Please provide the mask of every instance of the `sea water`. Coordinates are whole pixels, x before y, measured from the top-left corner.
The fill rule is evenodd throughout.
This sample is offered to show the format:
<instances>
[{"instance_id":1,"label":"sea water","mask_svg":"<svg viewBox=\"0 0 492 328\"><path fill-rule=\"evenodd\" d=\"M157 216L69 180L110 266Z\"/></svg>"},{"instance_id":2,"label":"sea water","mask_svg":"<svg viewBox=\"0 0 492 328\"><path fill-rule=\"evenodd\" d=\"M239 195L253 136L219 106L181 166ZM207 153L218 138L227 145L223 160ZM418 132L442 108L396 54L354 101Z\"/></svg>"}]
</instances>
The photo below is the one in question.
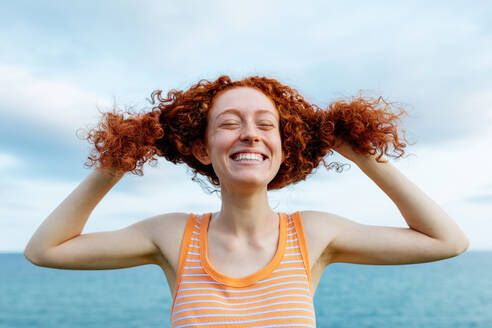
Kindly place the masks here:
<instances>
[{"instance_id":1,"label":"sea water","mask_svg":"<svg viewBox=\"0 0 492 328\"><path fill-rule=\"evenodd\" d=\"M469 327L492 328L492 251L467 251L459 256L439 261L412 265L376 266L335 263L325 269L314 298L318 327L355 328L423 327L428 328L444 327L448 328ZM0 253L0 327L16 328L91 327L169 327L169 313L172 300L165 276L159 267L152 265L113 270L64 270L38 267L27 261L21 253Z\"/></svg>"}]
</instances>

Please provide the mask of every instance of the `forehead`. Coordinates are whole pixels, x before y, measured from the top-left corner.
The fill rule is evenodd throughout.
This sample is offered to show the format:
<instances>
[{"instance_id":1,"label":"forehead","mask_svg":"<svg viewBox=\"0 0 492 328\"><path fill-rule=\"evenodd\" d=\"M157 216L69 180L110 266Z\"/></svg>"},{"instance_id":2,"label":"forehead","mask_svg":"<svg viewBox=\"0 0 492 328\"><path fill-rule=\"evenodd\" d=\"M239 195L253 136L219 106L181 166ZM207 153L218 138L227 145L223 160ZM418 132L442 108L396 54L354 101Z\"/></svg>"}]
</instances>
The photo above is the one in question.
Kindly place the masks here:
<instances>
[{"instance_id":1,"label":"forehead","mask_svg":"<svg viewBox=\"0 0 492 328\"><path fill-rule=\"evenodd\" d=\"M233 114L238 112L241 113L250 113L254 114L256 112L267 115L272 115L278 119L278 113L271 99L259 90L248 87L238 87L226 90L218 94L214 99L212 107L209 113L209 118L214 119L223 114L228 113ZM231 111L232 108L235 111Z\"/></svg>"}]
</instances>

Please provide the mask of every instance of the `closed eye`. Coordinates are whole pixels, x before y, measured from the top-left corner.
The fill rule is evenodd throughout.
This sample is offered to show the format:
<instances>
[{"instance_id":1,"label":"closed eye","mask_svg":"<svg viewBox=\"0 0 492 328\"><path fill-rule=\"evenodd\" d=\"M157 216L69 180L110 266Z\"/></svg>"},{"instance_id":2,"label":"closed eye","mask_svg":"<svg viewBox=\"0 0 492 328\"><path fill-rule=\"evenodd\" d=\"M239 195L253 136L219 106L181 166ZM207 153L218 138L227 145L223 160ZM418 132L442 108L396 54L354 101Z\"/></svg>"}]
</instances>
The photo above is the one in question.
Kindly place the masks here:
<instances>
[{"instance_id":1,"label":"closed eye","mask_svg":"<svg viewBox=\"0 0 492 328\"><path fill-rule=\"evenodd\" d=\"M224 123L219 126L223 127L227 127L231 128L232 127L236 127L240 125L239 123ZM269 129L274 127L274 125L270 124L259 124L258 126L263 129Z\"/></svg>"},{"instance_id":2,"label":"closed eye","mask_svg":"<svg viewBox=\"0 0 492 328\"><path fill-rule=\"evenodd\" d=\"M221 126L232 127L237 126L240 124L234 123L226 123L221 125Z\"/></svg>"}]
</instances>

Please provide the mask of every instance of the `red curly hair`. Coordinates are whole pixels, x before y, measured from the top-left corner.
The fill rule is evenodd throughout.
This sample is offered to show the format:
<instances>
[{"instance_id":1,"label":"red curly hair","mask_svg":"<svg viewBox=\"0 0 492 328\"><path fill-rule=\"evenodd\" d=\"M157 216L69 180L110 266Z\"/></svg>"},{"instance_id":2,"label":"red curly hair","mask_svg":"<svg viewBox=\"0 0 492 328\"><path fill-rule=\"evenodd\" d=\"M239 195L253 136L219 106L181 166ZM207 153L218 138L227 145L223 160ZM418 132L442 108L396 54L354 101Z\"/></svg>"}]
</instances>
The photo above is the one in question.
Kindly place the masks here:
<instances>
[{"instance_id":1,"label":"red curly hair","mask_svg":"<svg viewBox=\"0 0 492 328\"><path fill-rule=\"evenodd\" d=\"M349 144L356 153L373 155L381 153L376 159L379 163L383 154L397 158L403 155L406 144L400 140L396 123L406 111L401 109L397 115L391 112L392 104L387 102L382 98L364 98L360 95L349 100L337 100L324 109L309 103L293 88L286 86L271 78L256 76L251 76L238 81L233 81L225 74L212 82L204 79L193 85L186 91L171 89L164 98L160 89L151 94L152 111L147 113L137 113L125 112L130 116L125 119L124 114L116 111L103 113L103 118L95 128L89 130L87 136L82 138L95 145L85 165L90 166L108 167L142 176L142 165L148 161L152 166L157 160L154 155L163 157L174 164L185 163L193 170L193 180L197 182L197 173L206 176L212 185L219 186L220 182L211 165L205 165L198 161L192 153L192 145L198 140L204 140L207 123L207 113L213 105L214 98L219 92L236 87L252 87L262 92L272 100L278 110L280 119L280 132L285 159L275 177L268 185L268 190L278 189L305 179L322 162L327 169L334 167L340 172L340 166L337 162L326 164L324 157L327 153L333 154L332 150L340 139ZM394 151L400 155L388 154L388 145L393 145Z\"/></svg>"}]
</instances>

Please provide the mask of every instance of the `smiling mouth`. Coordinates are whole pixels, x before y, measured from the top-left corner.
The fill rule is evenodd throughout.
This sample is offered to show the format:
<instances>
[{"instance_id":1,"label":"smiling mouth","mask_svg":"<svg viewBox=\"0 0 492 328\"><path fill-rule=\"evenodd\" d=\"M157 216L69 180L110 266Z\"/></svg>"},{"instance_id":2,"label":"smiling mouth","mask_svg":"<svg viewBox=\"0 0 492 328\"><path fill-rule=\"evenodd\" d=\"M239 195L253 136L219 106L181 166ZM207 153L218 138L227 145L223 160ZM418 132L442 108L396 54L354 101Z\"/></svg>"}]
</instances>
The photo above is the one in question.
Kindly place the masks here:
<instances>
[{"instance_id":1,"label":"smiling mouth","mask_svg":"<svg viewBox=\"0 0 492 328\"><path fill-rule=\"evenodd\" d=\"M230 155L230 157L231 159L236 162L261 162L265 161L267 157L266 156L262 154L257 154L261 156L261 160L257 159L258 157L258 156L246 158L247 157L244 157L240 159L240 156L237 156L237 153Z\"/></svg>"}]
</instances>

